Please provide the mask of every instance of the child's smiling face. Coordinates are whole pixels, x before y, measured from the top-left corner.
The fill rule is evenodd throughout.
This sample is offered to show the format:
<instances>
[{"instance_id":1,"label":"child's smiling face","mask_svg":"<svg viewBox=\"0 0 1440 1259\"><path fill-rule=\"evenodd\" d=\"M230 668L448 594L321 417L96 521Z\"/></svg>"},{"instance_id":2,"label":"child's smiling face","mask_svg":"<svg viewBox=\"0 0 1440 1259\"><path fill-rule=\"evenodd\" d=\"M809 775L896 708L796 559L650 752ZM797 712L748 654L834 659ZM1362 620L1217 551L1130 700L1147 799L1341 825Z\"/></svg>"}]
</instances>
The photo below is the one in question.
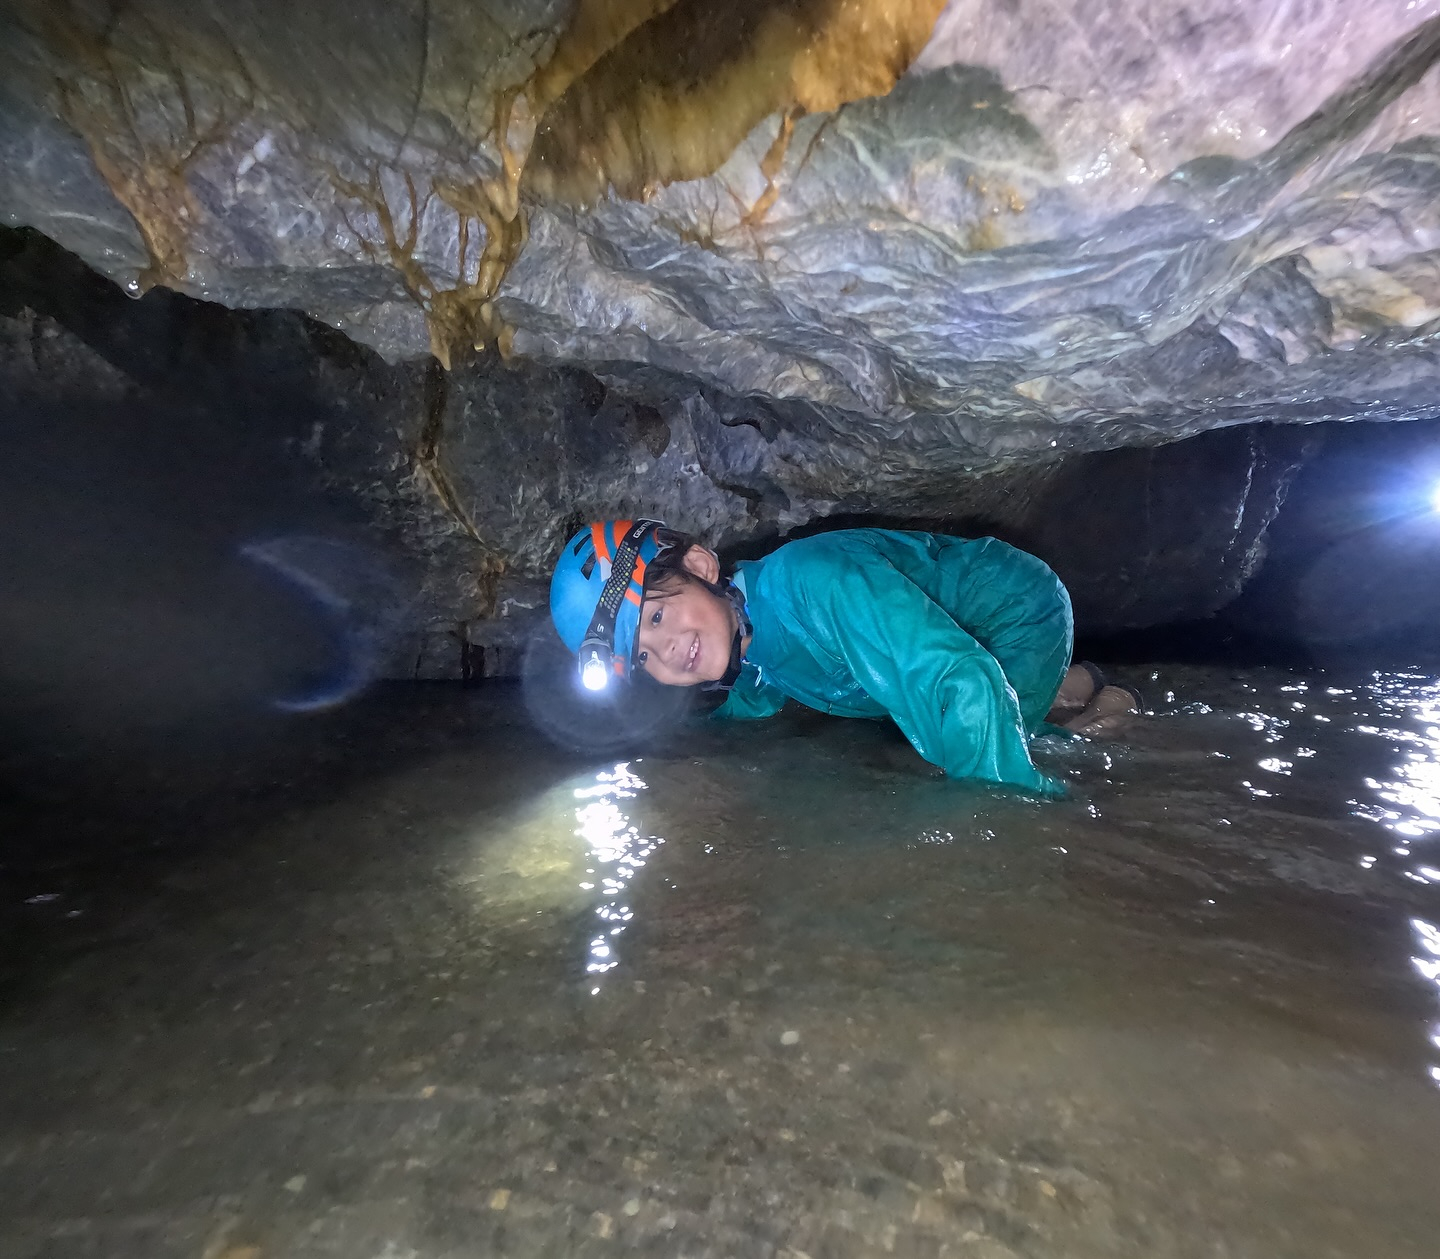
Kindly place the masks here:
<instances>
[{"instance_id":1,"label":"child's smiling face","mask_svg":"<svg viewBox=\"0 0 1440 1259\"><path fill-rule=\"evenodd\" d=\"M641 610L635 663L657 681L667 685L690 686L721 680L729 668L737 618L729 601L699 584L687 582L647 596ZM706 581L716 582L720 567L714 553L695 545L683 558L685 569Z\"/></svg>"}]
</instances>

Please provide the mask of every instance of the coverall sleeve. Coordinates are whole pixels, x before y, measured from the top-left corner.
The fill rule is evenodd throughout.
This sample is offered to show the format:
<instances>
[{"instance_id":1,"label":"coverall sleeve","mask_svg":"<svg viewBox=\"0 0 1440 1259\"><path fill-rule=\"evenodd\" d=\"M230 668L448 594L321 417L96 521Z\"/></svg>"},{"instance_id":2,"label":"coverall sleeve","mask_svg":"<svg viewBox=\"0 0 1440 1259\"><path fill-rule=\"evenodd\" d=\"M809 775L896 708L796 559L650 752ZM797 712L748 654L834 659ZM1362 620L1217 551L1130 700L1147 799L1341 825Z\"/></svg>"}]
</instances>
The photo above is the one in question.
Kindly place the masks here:
<instances>
[{"instance_id":1,"label":"coverall sleeve","mask_svg":"<svg viewBox=\"0 0 1440 1259\"><path fill-rule=\"evenodd\" d=\"M885 562L871 564L856 560L826 575L822 611L830 647L840 653L862 689L888 712L919 753L952 777L1005 784L1050 798L1066 794L1062 783L1039 772L1032 763L1019 702L996 659L909 579Z\"/></svg>"},{"instance_id":2,"label":"coverall sleeve","mask_svg":"<svg viewBox=\"0 0 1440 1259\"><path fill-rule=\"evenodd\" d=\"M774 715L783 709L787 697L779 688L762 683L759 672L752 665L747 665L723 704L713 711L712 717L727 719L763 719Z\"/></svg>"}]
</instances>

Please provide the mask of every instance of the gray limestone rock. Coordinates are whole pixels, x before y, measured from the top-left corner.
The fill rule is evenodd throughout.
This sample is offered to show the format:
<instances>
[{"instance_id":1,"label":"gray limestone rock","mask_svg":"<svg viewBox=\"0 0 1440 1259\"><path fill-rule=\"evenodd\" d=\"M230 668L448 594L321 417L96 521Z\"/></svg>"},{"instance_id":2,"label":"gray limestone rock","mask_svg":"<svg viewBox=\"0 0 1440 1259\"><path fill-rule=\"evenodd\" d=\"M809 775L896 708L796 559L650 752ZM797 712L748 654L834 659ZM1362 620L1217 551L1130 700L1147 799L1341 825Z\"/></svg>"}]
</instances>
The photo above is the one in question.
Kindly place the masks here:
<instances>
[{"instance_id":1,"label":"gray limestone rock","mask_svg":"<svg viewBox=\"0 0 1440 1259\"><path fill-rule=\"evenodd\" d=\"M963 453L930 457L913 424L874 434L860 449L839 442L820 408L736 396L659 369L610 371L485 358L448 373L434 363L390 365L319 325L287 312L233 312L157 290L135 303L39 236L8 235L0 270L0 338L0 393L45 401L55 439L68 447L119 440L111 414L117 399L128 399L125 424L163 450L185 445L202 485L187 488L216 520L271 521L297 511L268 481L228 475L236 446L253 451L257 466L289 468L295 499L335 508L294 528L304 543L284 542L287 572L326 549L319 536L382 558L387 578L339 590L366 626L367 648L388 676L469 678L518 672L533 634L545 632L548 568L568 533L596 515L645 513L697 533L735 557L761 552L796 532L863 522L1001 536L1046 558L1072 589L1080 631L1093 634L1205 616L1234 600L1264 558L1267 533L1292 478L1313 447L1312 428L1281 424L1233 425L1183 442L1087 453L1069 452L968 472ZM24 406L10 405L14 443L25 443ZM249 525L229 545L254 545Z\"/></svg>"},{"instance_id":2,"label":"gray limestone rock","mask_svg":"<svg viewBox=\"0 0 1440 1259\"><path fill-rule=\"evenodd\" d=\"M578 209L518 185L522 206L503 188L505 152L523 161L537 123L526 104L539 86L576 29L576 10L550 0L404 6L389 3L227 6L143 0L104 23L86 7L9 0L0 23L0 210L10 224L34 224L126 287L155 281L232 306L299 308L397 361L493 334L521 357L580 365L632 392L667 373L773 418L793 441L884 478L921 466L965 472L1041 455L1165 441L1237 421L1415 417L1433 413L1440 273L1435 270L1439 21L1433 1L1261 6L1213 0L1182 10L1156 0L1085 6L950 0L910 73L887 95L761 121L714 174L655 187L640 201L613 193ZM529 235L490 305L477 268L492 228L524 219ZM689 415L696 462L715 422L726 428L727 463L753 469L755 427ZM776 486L735 482L784 520Z\"/></svg>"}]
</instances>

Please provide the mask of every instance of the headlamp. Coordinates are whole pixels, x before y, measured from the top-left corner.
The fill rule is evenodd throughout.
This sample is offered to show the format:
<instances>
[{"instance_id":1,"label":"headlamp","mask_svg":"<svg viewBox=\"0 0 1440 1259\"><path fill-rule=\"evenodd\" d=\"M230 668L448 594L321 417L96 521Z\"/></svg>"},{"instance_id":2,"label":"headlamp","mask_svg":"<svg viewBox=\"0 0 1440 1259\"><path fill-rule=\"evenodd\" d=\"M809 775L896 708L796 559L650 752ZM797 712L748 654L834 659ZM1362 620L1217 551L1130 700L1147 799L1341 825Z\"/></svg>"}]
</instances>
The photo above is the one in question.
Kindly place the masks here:
<instances>
[{"instance_id":1,"label":"headlamp","mask_svg":"<svg viewBox=\"0 0 1440 1259\"><path fill-rule=\"evenodd\" d=\"M592 693L604 690L608 684L611 669L610 662L611 654L607 648L599 644L585 644L580 654L580 675L583 686Z\"/></svg>"},{"instance_id":2,"label":"headlamp","mask_svg":"<svg viewBox=\"0 0 1440 1259\"><path fill-rule=\"evenodd\" d=\"M584 688L592 694L606 690L612 676L616 674L614 652L617 616L635 573L642 543L653 530L662 527L659 521L641 519L634 522L621 540L612 559L611 567L579 651L580 680Z\"/></svg>"}]
</instances>

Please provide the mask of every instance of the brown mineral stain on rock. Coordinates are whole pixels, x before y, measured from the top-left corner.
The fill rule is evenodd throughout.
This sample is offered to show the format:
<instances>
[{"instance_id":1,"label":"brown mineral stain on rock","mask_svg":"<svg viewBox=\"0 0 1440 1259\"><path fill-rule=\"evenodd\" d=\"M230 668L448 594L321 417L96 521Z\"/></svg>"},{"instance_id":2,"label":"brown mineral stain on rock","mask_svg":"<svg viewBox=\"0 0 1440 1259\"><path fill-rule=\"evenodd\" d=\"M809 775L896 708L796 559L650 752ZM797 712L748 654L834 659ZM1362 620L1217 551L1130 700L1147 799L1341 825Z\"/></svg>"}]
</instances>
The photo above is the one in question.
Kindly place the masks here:
<instances>
[{"instance_id":1,"label":"brown mineral stain on rock","mask_svg":"<svg viewBox=\"0 0 1440 1259\"><path fill-rule=\"evenodd\" d=\"M256 89L242 61L225 50L187 37L186 31L166 29L142 12L124 13L119 7L101 24L93 11L68 0L27 0L18 9L22 21L52 51L60 68L55 80L59 116L84 140L101 178L134 219L149 256L149 263L136 279L142 292L157 284L178 286L188 273L188 242L199 208L186 181L189 169L202 153L225 138L253 105Z\"/></svg>"},{"instance_id":2,"label":"brown mineral stain on rock","mask_svg":"<svg viewBox=\"0 0 1440 1259\"><path fill-rule=\"evenodd\" d=\"M560 38L550 59L531 79L527 92L537 110L542 110L559 97L576 80L639 26L673 7L675 0L580 0L569 25Z\"/></svg>"},{"instance_id":3,"label":"brown mineral stain on rock","mask_svg":"<svg viewBox=\"0 0 1440 1259\"><path fill-rule=\"evenodd\" d=\"M770 112L785 111L780 130L761 167L768 186L746 216L747 224L760 221L779 193L776 182L796 119L808 112L833 109L846 101L886 93L923 47L944 0L745 0L738 10L719 11L699 0L588 0L579 6L550 58L525 85L497 95L491 136L502 160L499 175L467 181L436 179L433 192L459 219L459 280L452 288L437 287L415 261L415 224L424 207L412 197L406 239L399 240L375 174L365 187L336 178L337 189L373 209L383 232L383 246L411 296L425 311L433 354L447 369L467 353L493 345L507 356L513 333L497 315L493 299L529 237L521 198L585 203L613 189L623 196L639 197L656 184L707 175L720 166L749 131ZM532 143L511 144L511 127L519 109L539 118ZM484 228L484 239L471 274L471 220Z\"/></svg>"},{"instance_id":4,"label":"brown mineral stain on rock","mask_svg":"<svg viewBox=\"0 0 1440 1259\"><path fill-rule=\"evenodd\" d=\"M778 175L784 163L793 133L794 124L804 111L795 106L784 114L775 139L760 163L760 170L767 180L766 188L742 219L743 224L750 227L761 221L779 195Z\"/></svg>"},{"instance_id":5,"label":"brown mineral stain on rock","mask_svg":"<svg viewBox=\"0 0 1440 1259\"><path fill-rule=\"evenodd\" d=\"M516 94L512 90L497 98L493 131L502 162L497 176L466 181L435 179L432 194L457 214L459 280L451 287L438 286L417 258L420 228L431 197L421 195L409 170L402 173L407 200L397 215L385 191L379 168L371 168L363 181L348 179L332 167L328 174L337 191L371 213L380 230L380 241L372 241L346 213L345 223L367 257L391 263L409 296L425 311L432 355L448 370L469 354L493 344L507 355L512 334L495 313L492 299L527 238L526 221L519 207L518 184L523 158L510 146L508 138ZM484 228L483 245L473 251L470 230L472 218Z\"/></svg>"},{"instance_id":6,"label":"brown mineral stain on rock","mask_svg":"<svg viewBox=\"0 0 1440 1259\"><path fill-rule=\"evenodd\" d=\"M515 91L508 91L497 97L493 135L501 160L501 171L494 177L463 181L436 179L434 186L435 195L458 216L458 281L451 289L436 289L422 273L423 286L405 285L426 312L432 354L449 370L462 357L493 344L508 358L513 333L496 314L492 300L528 238L527 221L519 205L518 186L525 157L510 145L509 137L516 99ZM483 242L475 253L473 280L467 278L471 272L472 246L470 228L472 218L484 229ZM412 240L409 252L409 264L414 267Z\"/></svg>"},{"instance_id":7,"label":"brown mineral stain on rock","mask_svg":"<svg viewBox=\"0 0 1440 1259\"><path fill-rule=\"evenodd\" d=\"M761 167L767 185L744 221L759 223L778 195L777 180L797 118L889 91L925 45L944 0L744 0L722 7L705 0L580 0L544 64L509 63L518 45L484 33L465 40L460 9L445 5L422 19L416 83L382 80L376 85L375 118L410 135L422 118L443 119L453 130L431 169L403 156L403 141L391 157L356 151L346 132L333 134L323 165L341 198L359 212L348 224L362 255L393 268L409 297L425 312L433 355L447 368L469 353L492 346L507 355L513 338L493 300L528 238L523 200L589 203L611 191L638 198L662 183L712 174L761 119L778 112L783 120ZM133 218L150 258L137 284L183 287L189 277L201 206L188 181L197 158L234 141L248 119L279 116L302 138L321 139L327 131L314 101L286 88L233 34L247 27L194 16L184 6L159 0L101 11L72 0L21 0L21 18L53 60L60 114L85 142L102 178ZM418 259L422 227L433 215L449 211L457 216L458 275L440 277ZM500 160L497 172L489 156L477 162L487 139ZM537 53L547 32L531 31ZM432 43L453 55L431 58Z\"/></svg>"},{"instance_id":8,"label":"brown mineral stain on rock","mask_svg":"<svg viewBox=\"0 0 1440 1259\"><path fill-rule=\"evenodd\" d=\"M887 93L922 49L943 6L942 0L744 0L733 6L715 6L704 0L681 0L636 27L568 86L542 116L521 187L535 198L578 204L590 203L610 190L634 199L658 184L704 176L716 170L757 123L776 111L827 112L849 101Z\"/></svg>"}]
</instances>

